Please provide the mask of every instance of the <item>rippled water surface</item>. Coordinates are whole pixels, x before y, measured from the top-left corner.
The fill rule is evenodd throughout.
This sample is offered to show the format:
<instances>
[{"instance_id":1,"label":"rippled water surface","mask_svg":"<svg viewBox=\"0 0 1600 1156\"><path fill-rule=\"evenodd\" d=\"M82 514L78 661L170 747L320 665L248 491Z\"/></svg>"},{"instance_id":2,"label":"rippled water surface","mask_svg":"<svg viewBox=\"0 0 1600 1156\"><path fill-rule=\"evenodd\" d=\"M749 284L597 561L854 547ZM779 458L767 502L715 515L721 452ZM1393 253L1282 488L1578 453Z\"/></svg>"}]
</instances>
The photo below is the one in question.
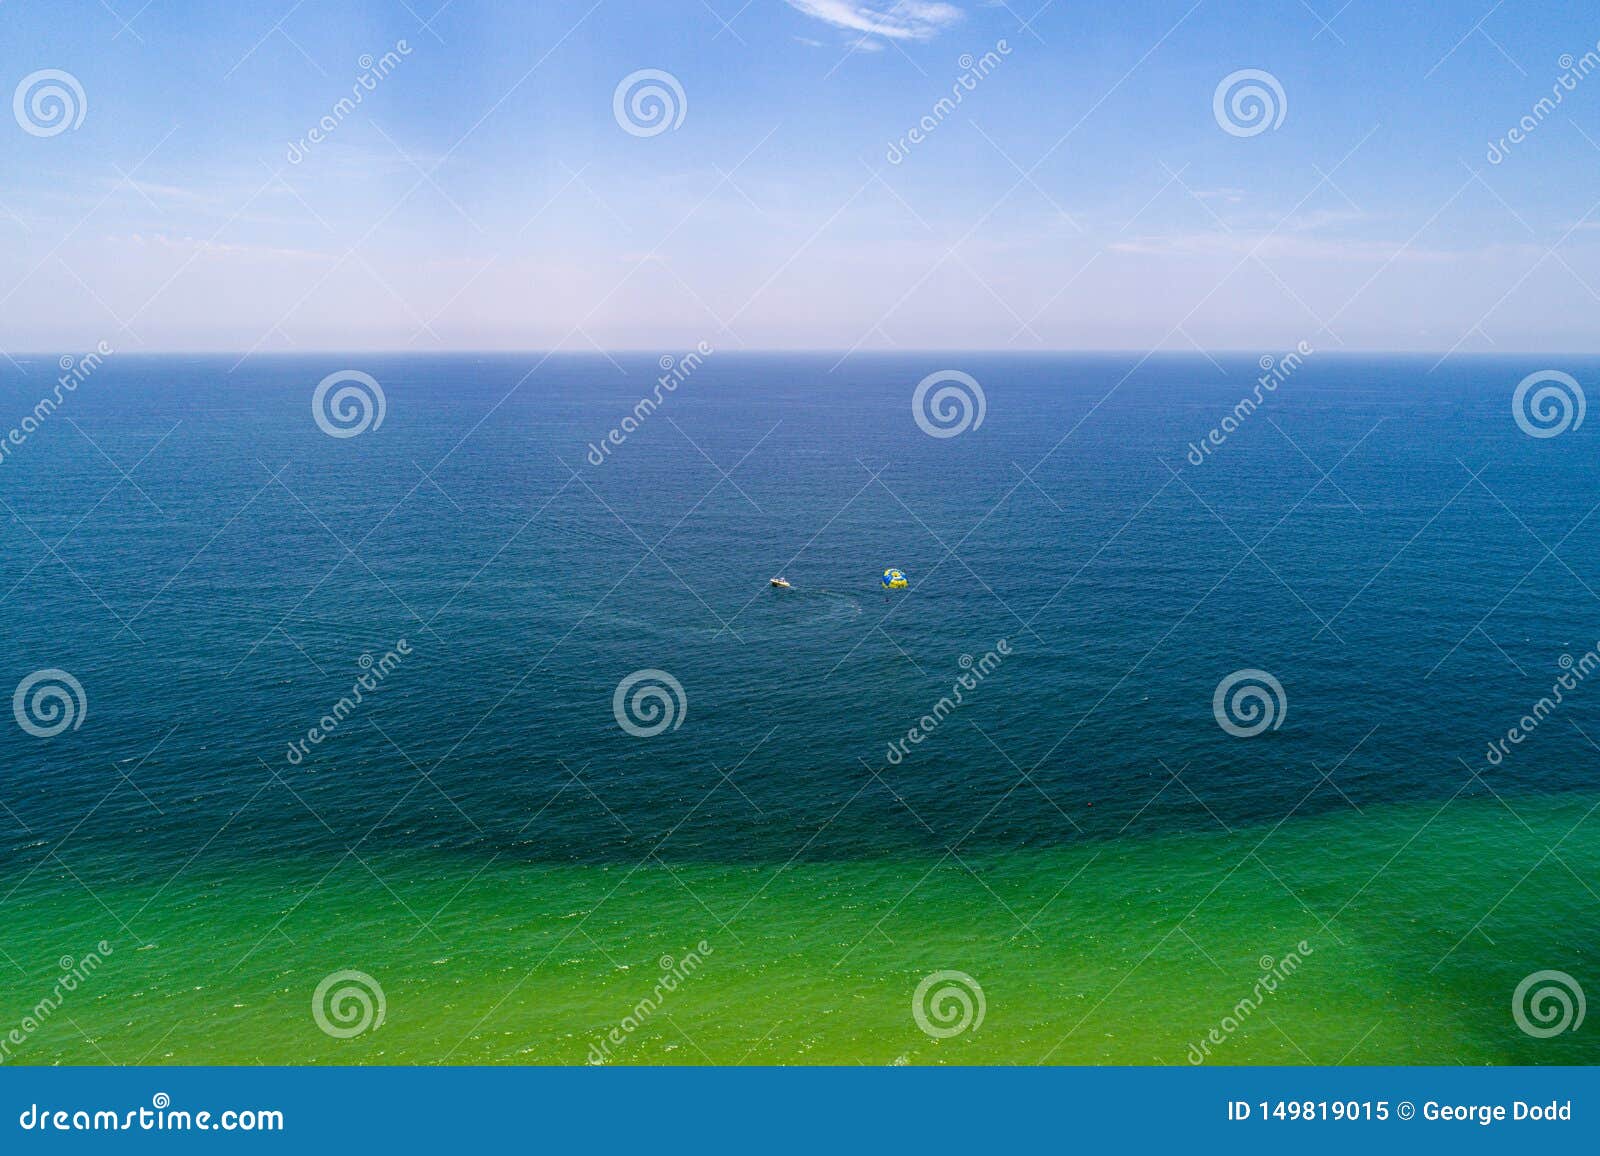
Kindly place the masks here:
<instances>
[{"instance_id":1,"label":"rippled water surface","mask_svg":"<svg viewBox=\"0 0 1600 1156\"><path fill-rule=\"evenodd\" d=\"M620 432L662 370L651 358L491 357L110 358L0 462L7 688L42 669L70 672L88 709L52 738L0 727L4 908L0 1013L19 1021L55 983L60 960L108 944L104 965L13 1057L25 1061L578 1061L655 984L662 959L708 944L705 965L610 1059L627 1060L1184 1062L1187 1048L1253 988L1262 962L1307 944L1303 968L1218 1054L1223 1061L1593 1062L1592 1033L1534 1040L1509 1014L1517 981L1547 967L1596 982L1600 689L1577 679L1554 712L1521 722L1600 638L1600 503L1593 425L1534 439L1513 421L1512 389L1542 361L1311 356L1211 449L1193 453L1262 373L1253 358L744 355L715 352ZM387 993L384 1026L347 1042L320 1032L309 1010L318 981L342 967L372 974ZM988 1001L979 1029L935 1042L910 1015L917 981L939 968L976 976ZM917 381L948 367L970 373L985 394L983 422L947 439L923 433L911 408ZM384 393L383 422L353 437L328 437L312 412L317 382L346 367L372 374ZM1272 726L1237 738L1213 714L1218 683L1243 670L1266 671ZM44 356L0 372L6 423L30 414L60 370ZM666 694L640 701L672 720L648 738L619 725L613 694L636 671ZM1514 726L1527 736L1491 765L1486 752ZM1567 359L1560 368L1593 382L1600 362ZM878 577L892 565L911 586L886 592Z\"/></svg>"}]
</instances>

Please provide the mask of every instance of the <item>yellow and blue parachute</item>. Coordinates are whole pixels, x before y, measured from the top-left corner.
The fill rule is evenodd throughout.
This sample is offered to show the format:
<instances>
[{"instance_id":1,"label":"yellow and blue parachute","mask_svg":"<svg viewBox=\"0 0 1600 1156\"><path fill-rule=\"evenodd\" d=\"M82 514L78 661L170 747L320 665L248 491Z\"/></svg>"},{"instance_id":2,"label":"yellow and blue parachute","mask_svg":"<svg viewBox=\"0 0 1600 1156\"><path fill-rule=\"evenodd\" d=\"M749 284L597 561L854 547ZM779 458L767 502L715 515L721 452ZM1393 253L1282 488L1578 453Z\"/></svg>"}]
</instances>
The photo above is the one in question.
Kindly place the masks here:
<instances>
[{"instance_id":1,"label":"yellow and blue parachute","mask_svg":"<svg viewBox=\"0 0 1600 1156\"><path fill-rule=\"evenodd\" d=\"M905 589L908 585L906 577L900 570L891 568L884 571L882 578L882 584L887 589Z\"/></svg>"}]
</instances>

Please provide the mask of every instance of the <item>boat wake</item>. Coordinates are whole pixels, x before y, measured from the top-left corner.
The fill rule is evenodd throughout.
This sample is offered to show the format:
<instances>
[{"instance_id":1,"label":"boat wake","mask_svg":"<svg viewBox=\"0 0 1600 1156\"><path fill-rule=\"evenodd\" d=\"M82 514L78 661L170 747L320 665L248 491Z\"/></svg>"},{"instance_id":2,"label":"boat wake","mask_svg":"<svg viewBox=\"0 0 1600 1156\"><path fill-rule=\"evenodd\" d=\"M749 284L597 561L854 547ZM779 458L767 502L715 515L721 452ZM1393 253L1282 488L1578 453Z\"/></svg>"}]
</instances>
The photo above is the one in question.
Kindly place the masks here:
<instances>
[{"instance_id":1,"label":"boat wake","mask_svg":"<svg viewBox=\"0 0 1600 1156\"><path fill-rule=\"evenodd\" d=\"M815 591L815 595L829 603L829 608L822 617L828 620L846 620L857 617L862 613L862 607L858 599L852 594L823 590Z\"/></svg>"}]
</instances>

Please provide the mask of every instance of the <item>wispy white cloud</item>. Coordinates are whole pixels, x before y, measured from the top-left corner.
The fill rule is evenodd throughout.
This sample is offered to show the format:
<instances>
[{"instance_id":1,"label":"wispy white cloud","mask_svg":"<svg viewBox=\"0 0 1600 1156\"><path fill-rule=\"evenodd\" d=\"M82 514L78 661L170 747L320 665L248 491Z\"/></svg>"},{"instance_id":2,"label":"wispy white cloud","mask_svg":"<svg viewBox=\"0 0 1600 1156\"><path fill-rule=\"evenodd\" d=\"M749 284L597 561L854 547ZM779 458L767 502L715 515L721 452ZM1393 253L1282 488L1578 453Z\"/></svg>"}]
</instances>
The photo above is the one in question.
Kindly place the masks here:
<instances>
[{"instance_id":1,"label":"wispy white cloud","mask_svg":"<svg viewBox=\"0 0 1600 1156\"><path fill-rule=\"evenodd\" d=\"M894 40L928 41L963 17L963 11L954 5L936 0L800 0L786 0L792 8L839 28Z\"/></svg>"},{"instance_id":2,"label":"wispy white cloud","mask_svg":"<svg viewBox=\"0 0 1600 1156\"><path fill-rule=\"evenodd\" d=\"M1215 231L1141 235L1111 242L1107 247L1109 251L1147 256L1233 259L1292 260L1388 264L1393 262L1443 264L1475 256L1483 257L1515 247L1494 245L1475 250L1450 250L1409 245L1399 240L1321 238L1302 231L1285 229L1267 233L1256 231Z\"/></svg>"},{"instance_id":3,"label":"wispy white cloud","mask_svg":"<svg viewBox=\"0 0 1600 1156\"><path fill-rule=\"evenodd\" d=\"M1219 200L1229 204L1240 204L1246 190L1229 187L1220 187L1218 188L1205 188L1193 190L1192 195L1201 200Z\"/></svg>"},{"instance_id":4,"label":"wispy white cloud","mask_svg":"<svg viewBox=\"0 0 1600 1156\"><path fill-rule=\"evenodd\" d=\"M332 254L312 250L251 243L218 242L213 239L203 239L193 236L154 232L150 233L135 233L124 236L109 236L105 239L111 244L125 243L141 249L151 248L176 252L186 255L219 258L240 258L301 261L321 261L331 259Z\"/></svg>"},{"instance_id":5,"label":"wispy white cloud","mask_svg":"<svg viewBox=\"0 0 1600 1156\"><path fill-rule=\"evenodd\" d=\"M127 177L116 179L106 178L102 184L113 192L123 187L147 199L176 201L192 204L214 204L214 198L196 188L153 182Z\"/></svg>"}]
</instances>

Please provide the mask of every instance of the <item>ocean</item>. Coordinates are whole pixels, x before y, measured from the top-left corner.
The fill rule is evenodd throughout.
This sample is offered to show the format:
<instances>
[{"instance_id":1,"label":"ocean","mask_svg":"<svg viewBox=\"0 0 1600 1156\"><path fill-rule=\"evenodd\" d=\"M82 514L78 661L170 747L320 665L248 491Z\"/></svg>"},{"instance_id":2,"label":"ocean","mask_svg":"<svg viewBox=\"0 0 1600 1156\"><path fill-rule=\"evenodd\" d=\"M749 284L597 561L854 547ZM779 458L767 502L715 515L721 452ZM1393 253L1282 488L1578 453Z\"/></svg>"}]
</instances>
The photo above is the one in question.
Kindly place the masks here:
<instances>
[{"instance_id":1,"label":"ocean","mask_svg":"<svg viewBox=\"0 0 1600 1156\"><path fill-rule=\"evenodd\" d=\"M743 353L706 348L648 355L339 355L26 357L0 367L0 512L5 671L14 711L0 728L0 1061L11 1063L1597 1063L1579 992L1600 990L1600 678L1585 681L1600 643L1598 424L1518 383L1546 369L1600 381L1595 357L1255 356Z\"/></svg>"}]
</instances>

